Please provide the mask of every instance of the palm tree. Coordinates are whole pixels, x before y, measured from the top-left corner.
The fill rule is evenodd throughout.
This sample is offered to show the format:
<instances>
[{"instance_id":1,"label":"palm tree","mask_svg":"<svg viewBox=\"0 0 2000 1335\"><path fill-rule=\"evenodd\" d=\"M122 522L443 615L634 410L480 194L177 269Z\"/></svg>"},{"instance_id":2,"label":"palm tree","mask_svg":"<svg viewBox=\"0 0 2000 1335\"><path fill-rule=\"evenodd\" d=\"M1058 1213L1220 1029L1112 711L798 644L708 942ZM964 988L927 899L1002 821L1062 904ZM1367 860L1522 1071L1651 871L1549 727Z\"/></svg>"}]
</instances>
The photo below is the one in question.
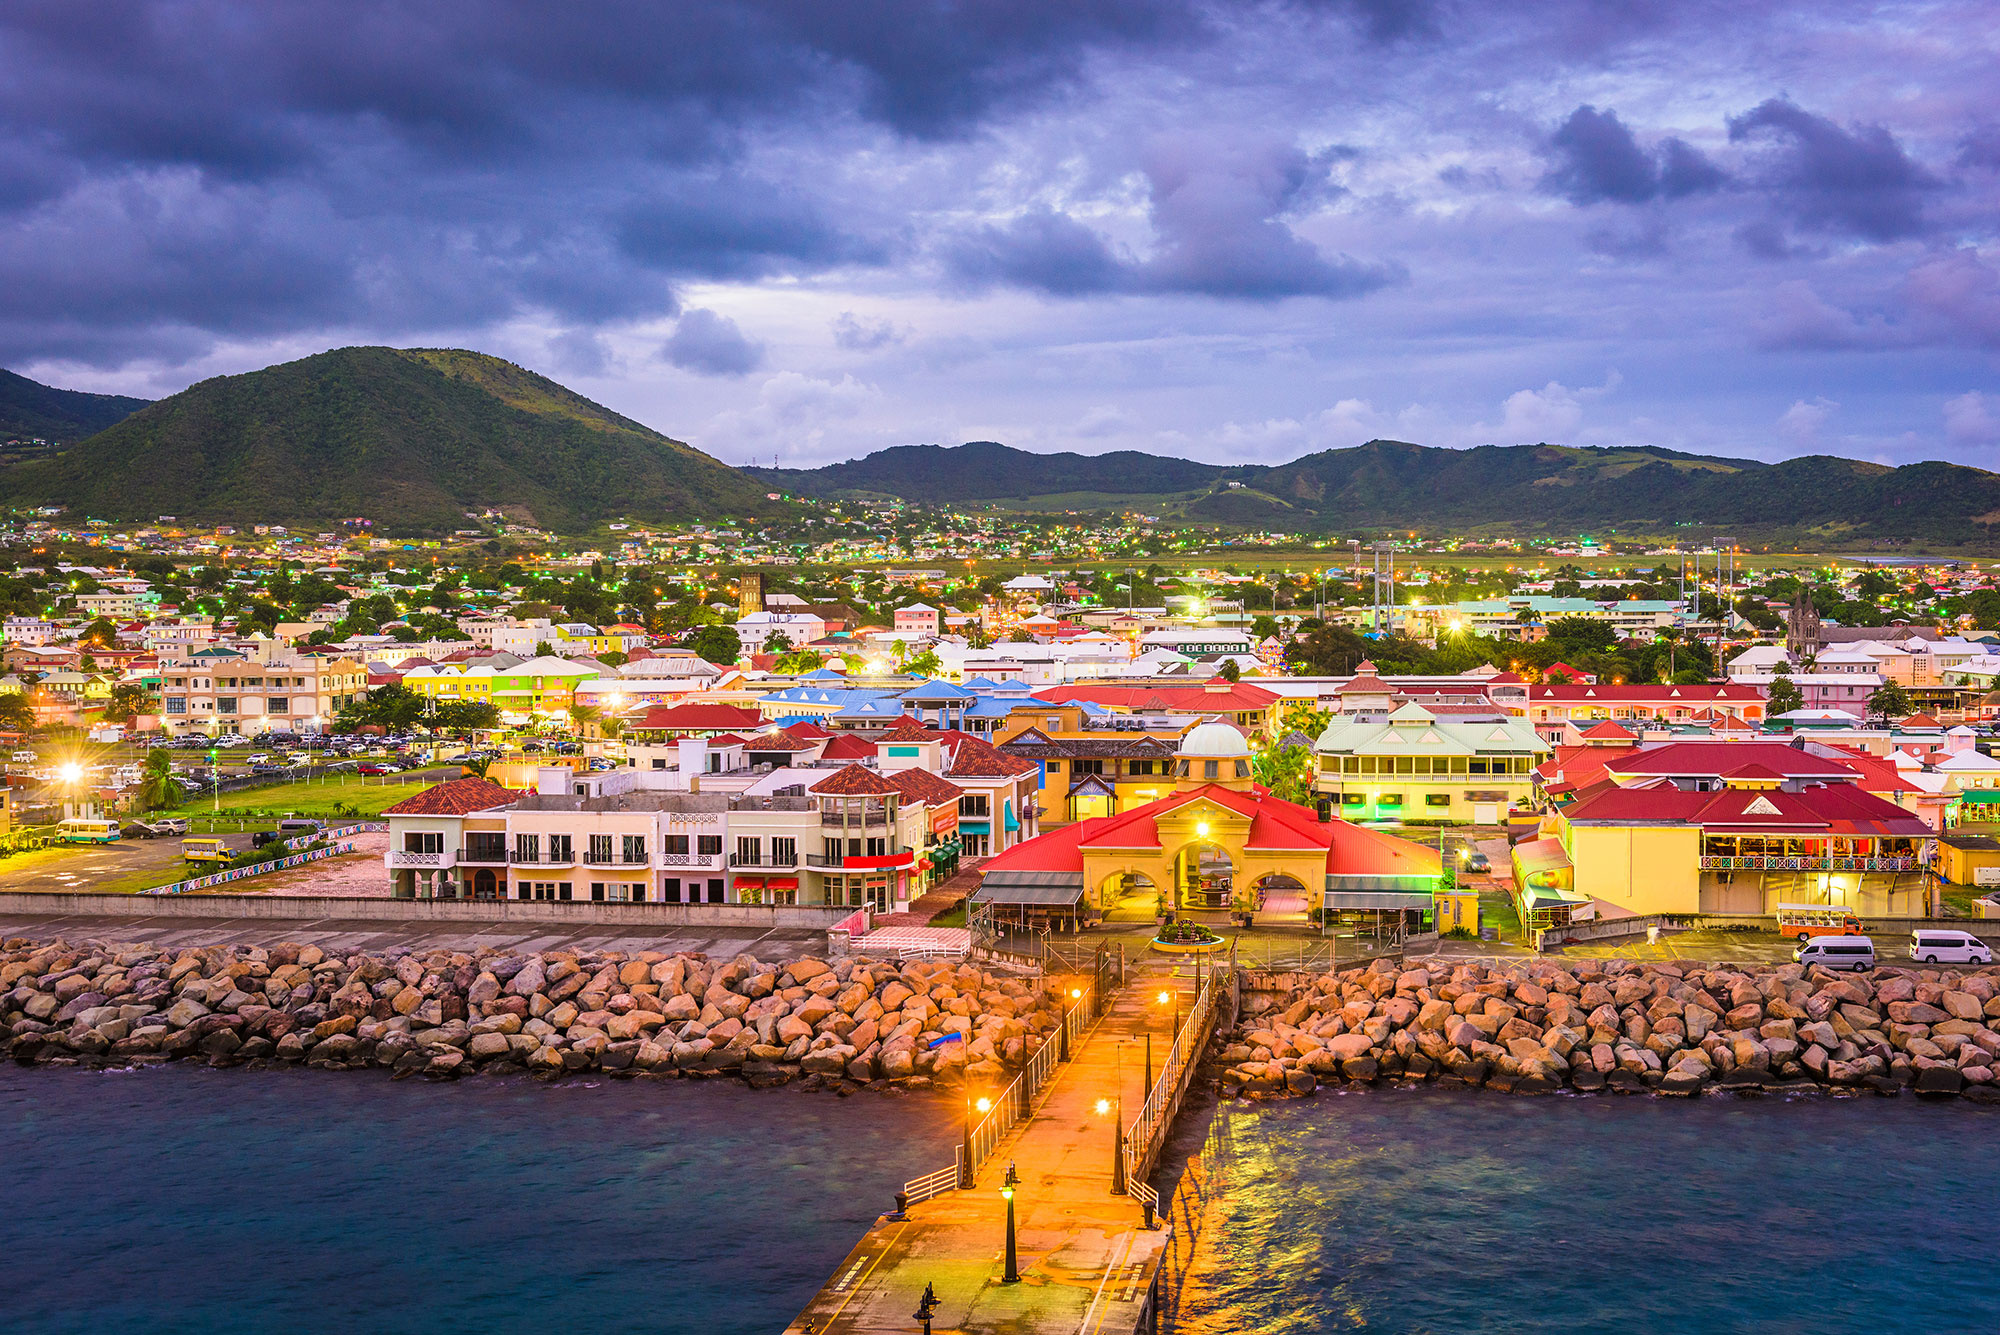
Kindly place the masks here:
<instances>
[{"instance_id":1,"label":"palm tree","mask_svg":"<svg viewBox=\"0 0 2000 1335\"><path fill-rule=\"evenodd\" d=\"M148 752L141 774L137 800L141 810L159 810L179 806L185 798L185 791L173 772L171 753L163 748L153 748Z\"/></svg>"},{"instance_id":2,"label":"palm tree","mask_svg":"<svg viewBox=\"0 0 2000 1335\"><path fill-rule=\"evenodd\" d=\"M492 758L487 756L475 757L462 762L462 770L470 776L483 778L487 777L493 762Z\"/></svg>"}]
</instances>

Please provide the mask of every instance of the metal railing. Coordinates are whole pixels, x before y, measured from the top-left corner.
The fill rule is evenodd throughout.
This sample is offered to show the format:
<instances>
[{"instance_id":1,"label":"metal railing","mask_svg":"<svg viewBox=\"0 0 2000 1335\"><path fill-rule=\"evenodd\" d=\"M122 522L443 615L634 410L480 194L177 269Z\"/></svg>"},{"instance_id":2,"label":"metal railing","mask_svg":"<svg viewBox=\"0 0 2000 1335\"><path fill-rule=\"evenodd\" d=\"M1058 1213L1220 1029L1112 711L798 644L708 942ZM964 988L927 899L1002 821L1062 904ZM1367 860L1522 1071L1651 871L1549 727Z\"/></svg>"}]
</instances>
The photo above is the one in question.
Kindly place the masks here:
<instances>
[{"instance_id":1,"label":"metal railing","mask_svg":"<svg viewBox=\"0 0 2000 1335\"><path fill-rule=\"evenodd\" d=\"M507 852L504 847L495 849L480 849L462 848L457 851L456 860L461 864L506 864L509 860Z\"/></svg>"},{"instance_id":2,"label":"metal railing","mask_svg":"<svg viewBox=\"0 0 2000 1335\"><path fill-rule=\"evenodd\" d=\"M657 856L658 865L668 867L681 866L708 867L719 861L724 856L719 852L713 853L663 853Z\"/></svg>"},{"instance_id":3,"label":"metal railing","mask_svg":"<svg viewBox=\"0 0 2000 1335\"><path fill-rule=\"evenodd\" d=\"M978 1123L966 1126L953 1166L908 1181L900 1194L904 1203L915 1203L955 1186L970 1190L981 1167L994 1155L1008 1131L1031 1114L1037 1098L1047 1090L1061 1060L1076 1051L1089 1024L1097 1018L1100 993L1094 985L1085 984L1082 996L1073 1000L1056 1029L1048 1035L1013 1082L992 1101L990 1109ZM952 1182L938 1186L938 1177L949 1174Z\"/></svg>"},{"instance_id":4,"label":"metal railing","mask_svg":"<svg viewBox=\"0 0 2000 1335\"><path fill-rule=\"evenodd\" d=\"M399 850L391 850L389 854L389 866L394 867L441 867L450 865L450 855L442 852Z\"/></svg>"},{"instance_id":5,"label":"metal railing","mask_svg":"<svg viewBox=\"0 0 2000 1335\"><path fill-rule=\"evenodd\" d=\"M1221 992L1220 972L1205 970L1193 1001L1160 1068L1157 1079L1139 1111L1123 1134L1126 1188L1150 1207L1158 1202L1145 1181L1179 1104L1190 1074L1211 1033Z\"/></svg>"},{"instance_id":6,"label":"metal railing","mask_svg":"<svg viewBox=\"0 0 2000 1335\"><path fill-rule=\"evenodd\" d=\"M1239 938L1234 944L1232 955L1242 967L1268 972L1325 972L1334 969L1337 955L1335 940L1267 939L1247 942Z\"/></svg>"},{"instance_id":7,"label":"metal railing","mask_svg":"<svg viewBox=\"0 0 2000 1335\"><path fill-rule=\"evenodd\" d=\"M1909 872L1923 869L1923 859L1915 856L1797 856L1789 855L1767 856L1748 855L1734 856L1704 855L1699 858L1699 869L1705 870L1821 871L1836 872Z\"/></svg>"},{"instance_id":8,"label":"metal railing","mask_svg":"<svg viewBox=\"0 0 2000 1335\"><path fill-rule=\"evenodd\" d=\"M798 862L796 854L788 857L774 852L768 855L751 855L740 853L730 855L729 862L732 867L767 868L789 869L795 867Z\"/></svg>"}]
</instances>

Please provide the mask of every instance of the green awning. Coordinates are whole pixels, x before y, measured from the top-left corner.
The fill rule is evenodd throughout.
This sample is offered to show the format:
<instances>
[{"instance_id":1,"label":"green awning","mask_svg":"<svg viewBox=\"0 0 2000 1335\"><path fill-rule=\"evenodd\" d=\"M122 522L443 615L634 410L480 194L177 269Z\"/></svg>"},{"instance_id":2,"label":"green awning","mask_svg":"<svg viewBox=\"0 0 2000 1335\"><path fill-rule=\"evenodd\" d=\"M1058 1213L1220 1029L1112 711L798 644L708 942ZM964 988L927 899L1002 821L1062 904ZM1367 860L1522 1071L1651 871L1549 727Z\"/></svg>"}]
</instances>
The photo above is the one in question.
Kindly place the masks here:
<instances>
[{"instance_id":1,"label":"green awning","mask_svg":"<svg viewBox=\"0 0 2000 1335\"><path fill-rule=\"evenodd\" d=\"M1977 789L1960 792L1961 803L1973 805L2000 805L2000 789Z\"/></svg>"},{"instance_id":2,"label":"green awning","mask_svg":"<svg viewBox=\"0 0 2000 1335\"><path fill-rule=\"evenodd\" d=\"M1419 893L1384 891L1352 891L1340 892L1328 891L1324 896L1324 907L1331 910L1428 910L1433 903L1430 891Z\"/></svg>"}]
</instances>

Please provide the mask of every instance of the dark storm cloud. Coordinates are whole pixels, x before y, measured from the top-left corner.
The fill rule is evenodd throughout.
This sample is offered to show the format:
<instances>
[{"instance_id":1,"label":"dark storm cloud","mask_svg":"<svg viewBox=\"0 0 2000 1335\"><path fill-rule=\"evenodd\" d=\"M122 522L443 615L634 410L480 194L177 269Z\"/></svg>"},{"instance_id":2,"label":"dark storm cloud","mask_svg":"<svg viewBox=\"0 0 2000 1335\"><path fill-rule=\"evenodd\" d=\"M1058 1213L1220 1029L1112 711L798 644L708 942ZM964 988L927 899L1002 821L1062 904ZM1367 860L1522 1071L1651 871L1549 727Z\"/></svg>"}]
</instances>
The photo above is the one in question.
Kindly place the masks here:
<instances>
[{"instance_id":1,"label":"dark storm cloud","mask_svg":"<svg viewBox=\"0 0 2000 1335\"><path fill-rule=\"evenodd\" d=\"M1614 112L1583 104L1552 133L1546 147L1555 164L1543 180L1543 187L1578 204L1605 202L1641 203L1660 198L1676 198L1717 189L1726 182L1726 175L1698 151L1679 138L1667 137L1656 151L1648 153Z\"/></svg>"},{"instance_id":2,"label":"dark storm cloud","mask_svg":"<svg viewBox=\"0 0 2000 1335\"><path fill-rule=\"evenodd\" d=\"M1880 125L1857 125L1847 128L1776 97L1729 121L1731 140L1769 146L1760 181L1794 224L1808 229L1884 242L1921 234L1929 229L1924 214L1925 201L1940 182L1909 156L1888 129Z\"/></svg>"},{"instance_id":3,"label":"dark storm cloud","mask_svg":"<svg viewBox=\"0 0 2000 1335\"><path fill-rule=\"evenodd\" d=\"M693 307L681 316L673 333L661 348L661 355L674 366L701 374L730 376L746 374L764 364L765 350L762 345L746 337L734 321L711 310Z\"/></svg>"}]
</instances>

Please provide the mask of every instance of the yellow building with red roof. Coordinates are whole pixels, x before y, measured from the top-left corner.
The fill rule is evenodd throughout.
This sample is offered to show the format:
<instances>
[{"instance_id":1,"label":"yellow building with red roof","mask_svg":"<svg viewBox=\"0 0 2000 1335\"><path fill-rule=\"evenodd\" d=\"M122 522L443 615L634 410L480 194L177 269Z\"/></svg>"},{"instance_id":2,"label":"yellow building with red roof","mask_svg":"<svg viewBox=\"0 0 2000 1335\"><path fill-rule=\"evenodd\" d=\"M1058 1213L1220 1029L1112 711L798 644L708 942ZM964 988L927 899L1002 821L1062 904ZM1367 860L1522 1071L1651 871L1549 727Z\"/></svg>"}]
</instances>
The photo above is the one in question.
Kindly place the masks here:
<instances>
[{"instance_id":1,"label":"yellow building with red roof","mask_svg":"<svg viewBox=\"0 0 2000 1335\"><path fill-rule=\"evenodd\" d=\"M1441 871L1438 853L1432 848L1339 820L1321 821L1313 809L1275 798L1252 779L1249 745L1237 728L1211 722L1190 729L1174 756L1171 795L1115 815L1081 820L1019 845L985 862L973 902L1028 916L1097 917L1130 896L1156 897L1179 912L1226 911L1257 913L1265 919L1314 916L1319 910L1428 911Z\"/></svg>"}]
</instances>

